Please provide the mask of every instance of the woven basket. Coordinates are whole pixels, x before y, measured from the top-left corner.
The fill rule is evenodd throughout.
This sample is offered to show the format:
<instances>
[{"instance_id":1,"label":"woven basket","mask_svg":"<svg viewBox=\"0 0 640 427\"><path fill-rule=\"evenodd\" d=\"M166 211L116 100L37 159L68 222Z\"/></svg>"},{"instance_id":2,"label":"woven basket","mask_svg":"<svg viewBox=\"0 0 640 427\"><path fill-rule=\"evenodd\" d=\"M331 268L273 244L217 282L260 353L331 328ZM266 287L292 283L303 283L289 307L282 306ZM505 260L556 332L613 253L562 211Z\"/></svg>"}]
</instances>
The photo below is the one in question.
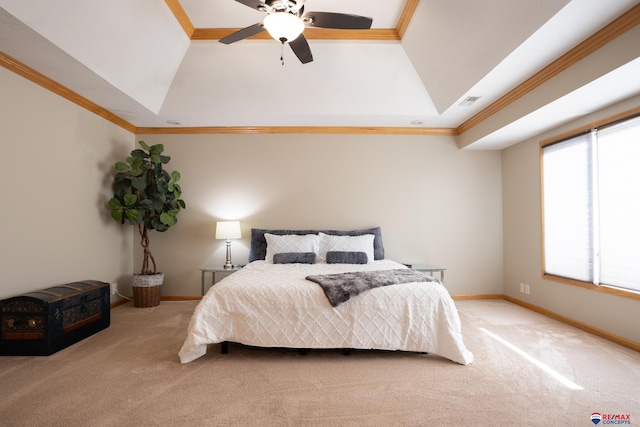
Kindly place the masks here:
<instances>
[{"instance_id":1,"label":"woven basket","mask_svg":"<svg viewBox=\"0 0 640 427\"><path fill-rule=\"evenodd\" d=\"M154 307L159 305L160 303L161 290L164 276L162 272L155 275L134 275L132 279L132 285L134 300L134 307L141 308Z\"/></svg>"}]
</instances>

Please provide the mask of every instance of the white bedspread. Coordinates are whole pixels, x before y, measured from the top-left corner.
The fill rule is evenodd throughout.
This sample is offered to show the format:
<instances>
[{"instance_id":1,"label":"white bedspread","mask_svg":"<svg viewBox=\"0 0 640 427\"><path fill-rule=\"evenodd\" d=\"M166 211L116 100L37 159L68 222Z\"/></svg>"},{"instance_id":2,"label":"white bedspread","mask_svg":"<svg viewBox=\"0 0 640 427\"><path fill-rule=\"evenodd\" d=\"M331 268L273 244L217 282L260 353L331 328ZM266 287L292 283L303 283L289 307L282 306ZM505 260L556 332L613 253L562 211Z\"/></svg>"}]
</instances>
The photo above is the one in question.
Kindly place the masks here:
<instances>
[{"instance_id":1,"label":"white bedspread","mask_svg":"<svg viewBox=\"0 0 640 427\"><path fill-rule=\"evenodd\" d=\"M386 259L363 265L343 264L271 264L264 261L255 261L222 280L212 287L197 306L188 328L188 335L179 353L181 363L188 363L204 355L208 344L228 341L264 347L317 348L341 348L399 350L433 353L461 364L471 364L473 356L463 343L459 316L453 301L444 287L438 282L411 283L388 286L369 290L333 309L319 285L305 279L306 275L366 270L370 271L405 267L401 264Z\"/></svg>"}]
</instances>

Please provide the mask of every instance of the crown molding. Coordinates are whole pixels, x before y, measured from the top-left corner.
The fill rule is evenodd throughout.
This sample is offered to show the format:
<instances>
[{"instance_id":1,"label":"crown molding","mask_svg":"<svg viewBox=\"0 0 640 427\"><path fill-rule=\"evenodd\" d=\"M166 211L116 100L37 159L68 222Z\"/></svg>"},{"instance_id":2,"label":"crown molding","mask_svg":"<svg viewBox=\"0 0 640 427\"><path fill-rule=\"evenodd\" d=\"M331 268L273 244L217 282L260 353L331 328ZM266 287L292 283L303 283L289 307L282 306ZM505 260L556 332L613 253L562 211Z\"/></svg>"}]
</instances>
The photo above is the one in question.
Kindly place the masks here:
<instances>
[{"instance_id":1,"label":"crown molding","mask_svg":"<svg viewBox=\"0 0 640 427\"><path fill-rule=\"evenodd\" d=\"M304 31L305 38L309 40L362 40L377 41L386 40L399 41L400 37L396 29L346 30L318 28L306 28ZM218 40L227 36L239 30L238 28L196 28L191 36L191 40ZM269 34L264 31L245 39L250 40L273 40Z\"/></svg>"},{"instance_id":2,"label":"crown molding","mask_svg":"<svg viewBox=\"0 0 640 427\"><path fill-rule=\"evenodd\" d=\"M0 52L0 65L9 70L58 95L125 129L131 132L135 133L136 127L130 123L95 103L28 66L1 51Z\"/></svg>"},{"instance_id":3,"label":"crown molding","mask_svg":"<svg viewBox=\"0 0 640 427\"><path fill-rule=\"evenodd\" d=\"M428 128L406 127L359 127L337 126L264 126L260 127L244 126L221 126L219 127L140 127L136 129L136 134L365 134L410 135L453 136L457 134L455 129L449 128Z\"/></svg>"}]
</instances>

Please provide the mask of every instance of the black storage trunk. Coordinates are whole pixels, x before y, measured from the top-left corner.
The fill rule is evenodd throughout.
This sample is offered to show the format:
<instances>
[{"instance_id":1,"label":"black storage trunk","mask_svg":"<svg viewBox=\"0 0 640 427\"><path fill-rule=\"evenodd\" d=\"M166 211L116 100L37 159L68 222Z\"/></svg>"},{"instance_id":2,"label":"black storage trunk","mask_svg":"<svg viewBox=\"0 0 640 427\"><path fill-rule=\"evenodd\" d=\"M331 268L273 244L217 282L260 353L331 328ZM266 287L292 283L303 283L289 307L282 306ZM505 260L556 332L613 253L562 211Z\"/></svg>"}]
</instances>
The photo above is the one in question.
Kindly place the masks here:
<instances>
[{"instance_id":1,"label":"black storage trunk","mask_svg":"<svg viewBox=\"0 0 640 427\"><path fill-rule=\"evenodd\" d=\"M92 280L86 280L48 288L0 301L1 330L0 337L0 355L50 355L108 327L110 323L110 287L108 283Z\"/></svg>"}]
</instances>

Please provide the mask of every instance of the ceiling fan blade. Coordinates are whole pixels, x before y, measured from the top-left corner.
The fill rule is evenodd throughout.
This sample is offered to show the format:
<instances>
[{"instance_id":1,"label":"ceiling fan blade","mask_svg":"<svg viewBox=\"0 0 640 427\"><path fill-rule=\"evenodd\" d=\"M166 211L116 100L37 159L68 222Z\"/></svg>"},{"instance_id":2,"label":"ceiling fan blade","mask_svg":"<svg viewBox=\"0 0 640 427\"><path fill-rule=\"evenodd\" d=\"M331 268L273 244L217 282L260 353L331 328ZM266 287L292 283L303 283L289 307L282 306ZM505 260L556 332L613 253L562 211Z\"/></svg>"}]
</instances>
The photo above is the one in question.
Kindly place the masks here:
<instances>
[{"instance_id":1,"label":"ceiling fan blade","mask_svg":"<svg viewBox=\"0 0 640 427\"><path fill-rule=\"evenodd\" d=\"M308 63L313 61L313 57L308 43L306 39L302 33L297 38L290 42L289 43L291 48L300 61L304 64Z\"/></svg>"},{"instance_id":2,"label":"ceiling fan blade","mask_svg":"<svg viewBox=\"0 0 640 427\"><path fill-rule=\"evenodd\" d=\"M302 18L307 26L314 27L340 29L370 29L372 24L373 18L356 15L328 12L308 12L303 15Z\"/></svg>"},{"instance_id":3,"label":"ceiling fan blade","mask_svg":"<svg viewBox=\"0 0 640 427\"><path fill-rule=\"evenodd\" d=\"M219 40L220 43L229 44L233 43L252 36L257 34L265 30L262 23L258 23L237 31Z\"/></svg>"},{"instance_id":4,"label":"ceiling fan blade","mask_svg":"<svg viewBox=\"0 0 640 427\"><path fill-rule=\"evenodd\" d=\"M252 8L260 11L264 11L264 2L259 0L235 0L238 2Z\"/></svg>"}]
</instances>

